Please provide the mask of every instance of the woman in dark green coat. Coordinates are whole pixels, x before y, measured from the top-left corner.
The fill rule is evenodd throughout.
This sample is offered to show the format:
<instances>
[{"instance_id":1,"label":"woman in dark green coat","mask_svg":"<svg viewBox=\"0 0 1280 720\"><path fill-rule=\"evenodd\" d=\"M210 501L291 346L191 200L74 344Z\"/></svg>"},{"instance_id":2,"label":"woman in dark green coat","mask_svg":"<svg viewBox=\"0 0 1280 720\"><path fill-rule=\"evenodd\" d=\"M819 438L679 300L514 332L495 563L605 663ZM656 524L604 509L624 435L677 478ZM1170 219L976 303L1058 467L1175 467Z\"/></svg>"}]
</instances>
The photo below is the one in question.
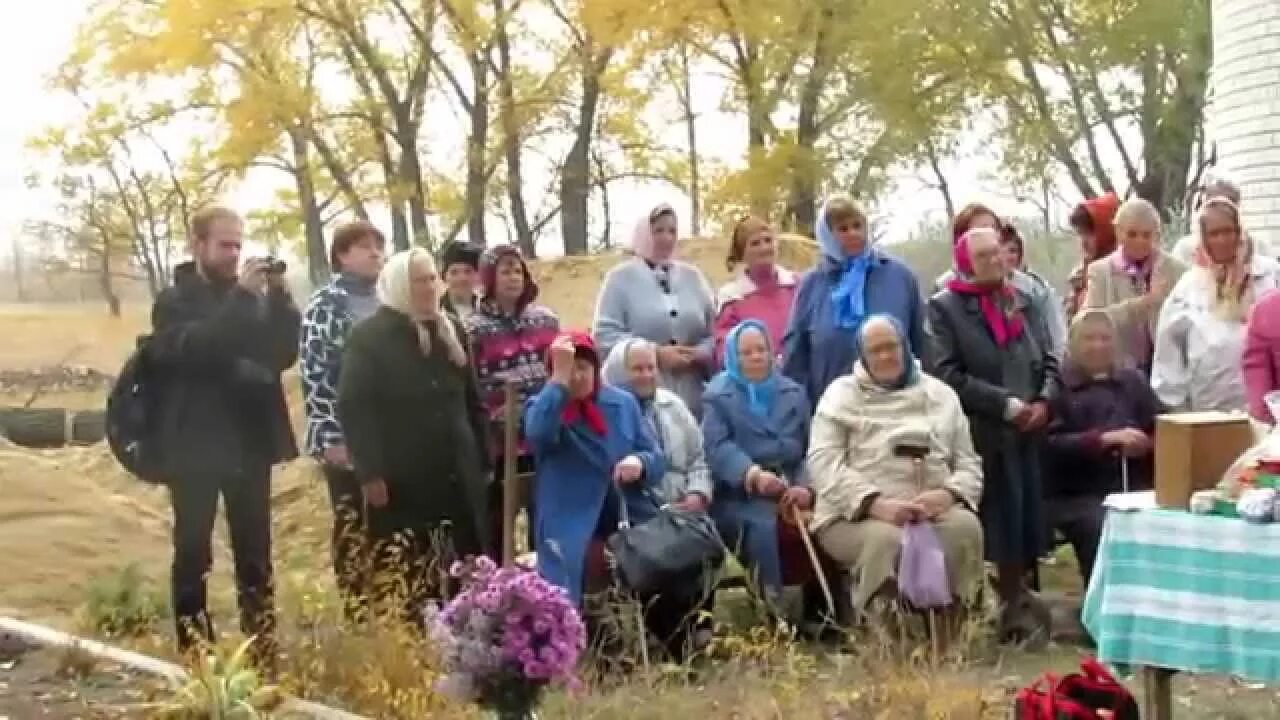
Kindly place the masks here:
<instances>
[{"instance_id":1,"label":"woman in dark green coat","mask_svg":"<svg viewBox=\"0 0 1280 720\"><path fill-rule=\"evenodd\" d=\"M352 331L347 343L339 385L339 416L368 510L368 532L374 547L375 590L383 598L403 599L406 619L421 627L425 602L446 595L443 580L453 560L486 552L485 499L487 467L483 416L465 340L455 320L439 309L441 285L434 261L427 251L414 248L391 257L378 279L377 294L381 307Z\"/></svg>"}]
</instances>

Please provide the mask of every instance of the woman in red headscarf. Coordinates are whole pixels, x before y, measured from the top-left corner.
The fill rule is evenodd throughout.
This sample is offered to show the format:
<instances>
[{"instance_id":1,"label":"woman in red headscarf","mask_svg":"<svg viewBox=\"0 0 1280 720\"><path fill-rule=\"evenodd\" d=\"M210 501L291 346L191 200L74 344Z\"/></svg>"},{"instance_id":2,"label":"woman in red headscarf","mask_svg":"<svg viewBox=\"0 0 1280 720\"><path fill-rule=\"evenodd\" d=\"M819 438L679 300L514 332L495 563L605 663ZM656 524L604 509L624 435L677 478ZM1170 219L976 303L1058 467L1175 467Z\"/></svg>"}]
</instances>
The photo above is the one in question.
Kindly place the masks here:
<instances>
[{"instance_id":1,"label":"woman in red headscarf","mask_svg":"<svg viewBox=\"0 0 1280 720\"><path fill-rule=\"evenodd\" d=\"M929 303L930 374L953 387L970 422L975 448L983 460L983 493L980 506L987 560L998 566L998 593L1004 606L1000 629L1003 640L1047 638L1047 619L1044 607L1023 584L1045 546L1045 525L1041 494L1040 445L1049 417L1048 406L1060 388L1058 362L1043 333L1033 331L1045 322L1028 296L1010 284L1001 252L999 231L974 228L961 237L954 250L955 277Z\"/></svg>"},{"instance_id":2,"label":"woman in red headscarf","mask_svg":"<svg viewBox=\"0 0 1280 720\"><path fill-rule=\"evenodd\" d=\"M653 517L659 508L654 498L665 474L665 457L650 432L635 398L626 391L603 385L600 380L600 360L591 337L581 332L561 333L550 346L548 366L552 375L544 388L527 403L524 416L526 441L534 454L536 471L535 502L537 510L534 530L538 570L544 578L563 589L581 607L587 578L588 551L594 540L603 540L616 530L620 497L625 503L632 523L639 524Z\"/></svg>"},{"instance_id":3,"label":"woman in red headscarf","mask_svg":"<svg viewBox=\"0 0 1280 720\"><path fill-rule=\"evenodd\" d=\"M1114 221L1121 202L1115 193L1108 193L1102 196L1090 199L1076 206L1069 218L1069 224L1079 237L1081 248L1081 261L1073 270L1069 278L1070 291L1066 300L1067 320L1071 321L1083 307L1088 282L1087 269L1094 260L1112 255L1117 245Z\"/></svg>"}]
</instances>

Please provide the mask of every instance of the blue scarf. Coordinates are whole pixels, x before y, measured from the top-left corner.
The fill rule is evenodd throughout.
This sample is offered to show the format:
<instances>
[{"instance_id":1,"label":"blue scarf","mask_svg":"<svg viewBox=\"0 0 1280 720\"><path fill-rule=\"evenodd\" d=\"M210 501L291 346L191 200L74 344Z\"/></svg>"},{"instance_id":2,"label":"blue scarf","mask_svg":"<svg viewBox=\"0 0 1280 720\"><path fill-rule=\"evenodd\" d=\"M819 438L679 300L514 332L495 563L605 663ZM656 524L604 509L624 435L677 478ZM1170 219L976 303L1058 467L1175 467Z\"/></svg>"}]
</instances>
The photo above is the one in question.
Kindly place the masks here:
<instances>
[{"instance_id":1,"label":"blue scarf","mask_svg":"<svg viewBox=\"0 0 1280 720\"><path fill-rule=\"evenodd\" d=\"M835 324L839 329L857 331L866 319L866 280L874 257L869 241L858 255L847 256L826 219L826 205L820 215L817 230L818 241L824 256L841 268L841 277L831 293L831 299Z\"/></svg>"},{"instance_id":2,"label":"blue scarf","mask_svg":"<svg viewBox=\"0 0 1280 720\"><path fill-rule=\"evenodd\" d=\"M867 374L875 384L887 390L900 390L915 385L919 380L920 372L914 357L911 353L909 341L906 331L896 317L886 314L875 314L865 319L868 324L873 320L882 320L891 325L897 337L899 343L903 370L897 379L891 382L882 382L875 380L870 371L869 363L863 348L863 343L859 341L859 360Z\"/></svg>"},{"instance_id":3,"label":"blue scarf","mask_svg":"<svg viewBox=\"0 0 1280 720\"><path fill-rule=\"evenodd\" d=\"M771 412L777 391L777 379L773 364L773 348L769 346L768 332L761 322L749 319L740 323L731 330L726 337L724 357L725 373L740 387L746 392L750 412L760 417L767 417ZM742 374L738 354L739 341L742 333L749 329L755 329L764 337L770 361L770 371L766 379L759 381L751 381Z\"/></svg>"}]
</instances>

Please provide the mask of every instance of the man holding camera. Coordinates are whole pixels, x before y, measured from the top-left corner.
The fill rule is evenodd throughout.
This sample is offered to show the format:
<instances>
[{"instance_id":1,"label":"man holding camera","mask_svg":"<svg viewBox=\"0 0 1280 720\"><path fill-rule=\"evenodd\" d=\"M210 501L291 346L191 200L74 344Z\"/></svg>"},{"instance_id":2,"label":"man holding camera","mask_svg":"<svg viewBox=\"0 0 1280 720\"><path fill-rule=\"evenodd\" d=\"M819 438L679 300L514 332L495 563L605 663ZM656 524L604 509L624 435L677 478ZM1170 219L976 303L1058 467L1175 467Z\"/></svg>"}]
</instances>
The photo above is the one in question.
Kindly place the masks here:
<instances>
[{"instance_id":1,"label":"man holding camera","mask_svg":"<svg viewBox=\"0 0 1280 720\"><path fill-rule=\"evenodd\" d=\"M300 315L283 281L284 264L269 258L249 260L240 266L244 222L235 212L220 206L198 211L190 220L192 261L175 267L174 285L159 294L152 311L153 333L147 351L159 380L157 438L164 480L169 488L174 513L172 581L172 598L179 648L186 653L215 635L206 607L206 579L212 568L211 542L219 495L223 498L232 548L242 631L257 638L254 655L268 664L274 655L274 609L270 539L270 475L272 466L298 455L279 376L296 361Z\"/></svg>"}]
</instances>

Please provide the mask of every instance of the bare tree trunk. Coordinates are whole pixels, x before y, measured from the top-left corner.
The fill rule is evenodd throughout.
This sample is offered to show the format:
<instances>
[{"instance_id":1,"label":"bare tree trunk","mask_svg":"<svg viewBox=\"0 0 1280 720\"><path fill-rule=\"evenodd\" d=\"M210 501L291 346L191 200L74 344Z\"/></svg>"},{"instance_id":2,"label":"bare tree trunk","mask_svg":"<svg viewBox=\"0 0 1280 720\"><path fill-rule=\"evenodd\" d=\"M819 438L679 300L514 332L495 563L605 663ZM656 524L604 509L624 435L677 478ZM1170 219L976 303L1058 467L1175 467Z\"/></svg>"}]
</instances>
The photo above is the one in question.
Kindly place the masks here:
<instances>
[{"instance_id":1,"label":"bare tree trunk","mask_svg":"<svg viewBox=\"0 0 1280 720\"><path fill-rule=\"evenodd\" d=\"M926 139L925 144L926 155L931 171L935 175L936 183L935 187L943 198L948 219L956 217L956 208L954 198L951 191L949 181L941 166L941 161L938 155L936 147L931 139Z\"/></svg>"},{"instance_id":2,"label":"bare tree trunk","mask_svg":"<svg viewBox=\"0 0 1280 720\"><path fill-rule=\"evenodd\" d=\"M467 149L467 170L465 210L467 215L468 237L471 243L482 247L486 245L485 224L488 178L486 158L488 142L489 120L489 90L486 58L476 50L469 57L473 82L473 91L470 116L470 130Z\"/></svg>"},{"instance_id":3,"label":"bare tree trunk","mask_svg":"<svg viewBox=\"0 0 1280 720\"><path fill-rule=\"evenodd\" d=\"M680 72L679 93L681 103L683 107L688 150L689 172L689 193L691 204L691 232L694 237L701 236L701 198L700 165L696 120L693 104L689 48L688 43L682 42L679 47Z\"/></svg>"},{"instance_id":4,"label":"bare tree trunk","mask_svg":"<svg viewBox=\"0 0 1280 720\"><path fill-rule=\"evenodd\" d=\"M288 131L293 155L293 172L297 188L300 210L303 217L304 232L309 278L314 287L319 287L329 280L331 272L328 262L323 233L323 221L316 194L314 180L310 163L309 140L302 127L293 127Z\"/></svg>"},{"instance_id":5,"label":"bare tree trunk","mask_svg":"<svg viewBox=\"0 0 1280 720\"><path fill-rule=\"evenodd\" d=\"M26 296L24 280L24 275L22 247L22 240L18 235L11 236L16 298L17 302L21 303L26 301Z\"/></svg>"},{"instance_id":6,"label":"bare tree trunk","mask_svg":"<svg viewBox=\"0 0 1280 720\"><path fill-rule=\"evenodd\" d=\"M500 116L504 137L504 159L507 169L507 191L510 214L515 231L516 243L527 258L536 258L536 248L523 192L523 172L521 150L521 133L516 112L511 62L510 42L506 22L501 22L497 29L497 40L499 71ZM494 0L495 17L504 18L506 13L503 0Z\"/></svg>"},{"instance_id":7,"label":"bare tree trunk","mask_svg":"<svg viewBox=\"0 0 1280 720\"><path fill-rule=\"evenodd\" d=\"M595 133L595 120L601 94L600 77L611 56L611 50L605 49L592 56L588 48L584 48L580 105L574 143L566 156L562 171L560 197L562 208L561 221L565 255L585 255L588 251L588 205L591 183L590 160L590 149Z\"/></svg>"},{"instance_id":8,"label":"bare tree trunk","mask_svg":"<svg viewBox=\"0 0 1280 720\"><path fill-rule=\"evenodd\" d=\"M417 149L416 127L414 127L411 136L400 138L401 154L399 166L401 185L408 197L409 222L412 229L412 238L415 245L432 248L432 241L427 224L427 213L426 190Z\"/></svg>"}]
</instances>

